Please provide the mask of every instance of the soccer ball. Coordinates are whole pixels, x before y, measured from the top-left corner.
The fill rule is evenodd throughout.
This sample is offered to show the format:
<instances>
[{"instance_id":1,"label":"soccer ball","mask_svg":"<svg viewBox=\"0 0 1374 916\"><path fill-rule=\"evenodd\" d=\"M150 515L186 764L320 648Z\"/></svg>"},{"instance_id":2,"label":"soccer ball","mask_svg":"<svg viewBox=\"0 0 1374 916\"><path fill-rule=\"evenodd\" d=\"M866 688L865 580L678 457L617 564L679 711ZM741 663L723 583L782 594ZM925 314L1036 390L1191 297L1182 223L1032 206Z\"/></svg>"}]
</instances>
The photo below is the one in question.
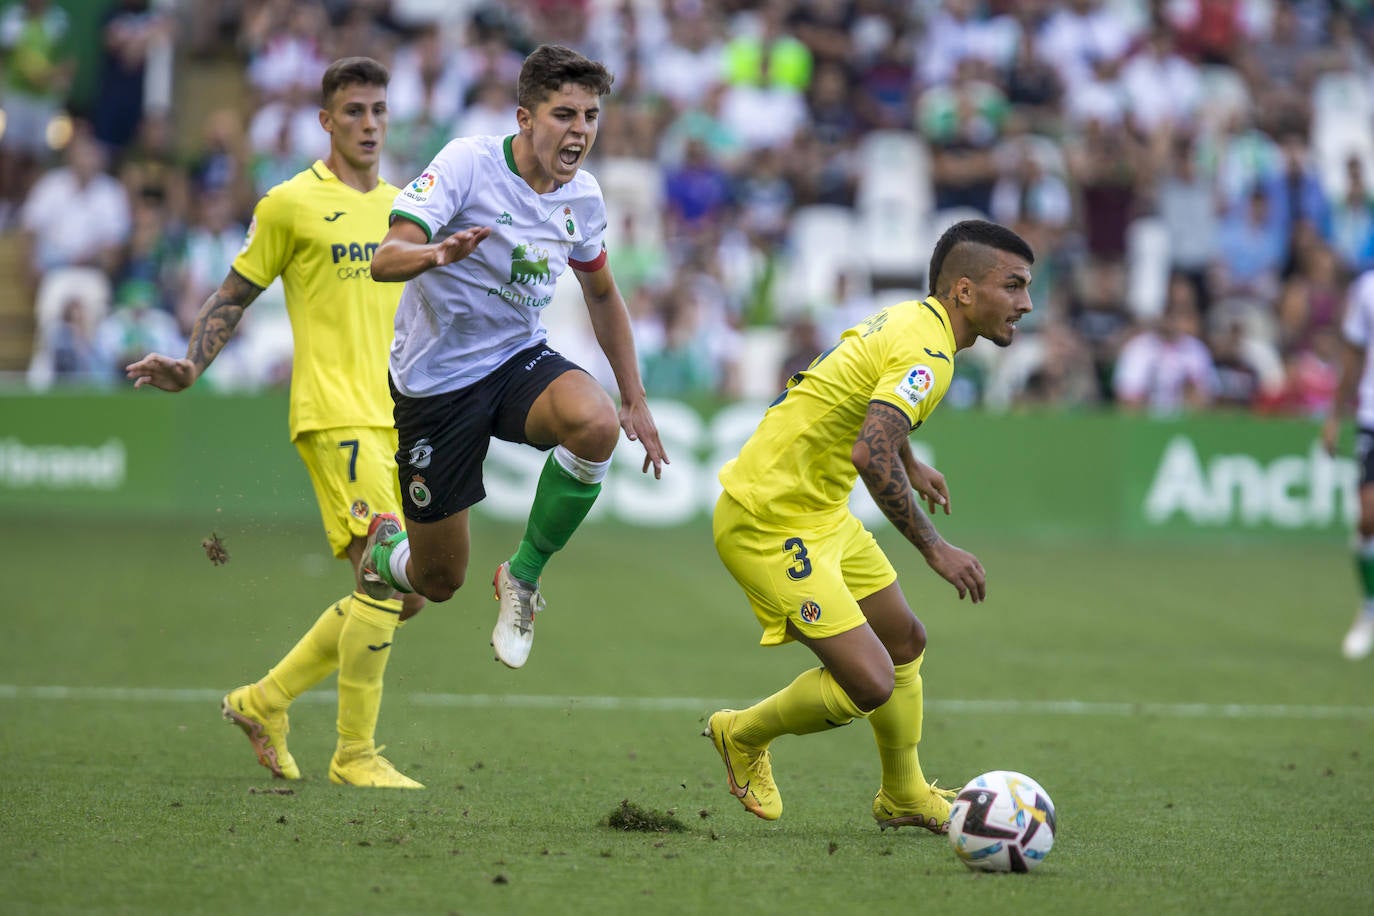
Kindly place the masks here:
<instances>
[{"instance_id":1,"label":"soccer ball","mask_svg":"<svg viewBox=\"0 0 1374 916\"><path fill-rule=\"evenodd\" d=\"M1049 796L1035 780L1019 772L999 770L985 773L967 783L952 804L948 838L957 856L970 869L995 872L1028 872L1042 861L1053 845L1056 823L1055 809Z\"/></svg>"}]
</instances>

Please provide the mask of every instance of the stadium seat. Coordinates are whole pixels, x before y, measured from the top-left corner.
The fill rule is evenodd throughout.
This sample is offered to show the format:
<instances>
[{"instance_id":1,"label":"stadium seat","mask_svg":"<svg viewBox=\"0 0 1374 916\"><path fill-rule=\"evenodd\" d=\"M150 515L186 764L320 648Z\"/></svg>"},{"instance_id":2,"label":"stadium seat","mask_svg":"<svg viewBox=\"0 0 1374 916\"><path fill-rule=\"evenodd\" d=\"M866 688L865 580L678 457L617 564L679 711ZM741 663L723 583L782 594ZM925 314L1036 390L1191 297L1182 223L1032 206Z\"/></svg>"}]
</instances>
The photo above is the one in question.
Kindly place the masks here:
<instances>
[{"instance_id":1,"label":"stadium seat","mask_svg":"<svg viewBox=\"0 0 1374 916\"><path fill-rule=\"evenodd\" d=\"M35 320L34 347L26 377L29 387L37 391L48 390L55 380L52 346L52 333L61 321L65 304L74 299L79 303L84 313L86 325L92 332L109 311L112 290L108 278L104 272L96 268L70 267L51 271L42 278L35 299Z\"/></svg>"},{"instance_id":2,"label":"stadium seat","mask_svg":"<svg viewBox=\"0 0 1374 916\"><path fill-rule=\"evenodd\" d=\"M1312 93L1311 144L1323 187L1332 198L1338 198L1345 193L1347 181L1346 163L1352 155L1362 159L1365 175L1374 175L1374 96L1360 75L1348 72L1322 74L1315 84Z\"/></svg>"},{"instance_id":3,"label":"stadium seat","mask_svg":"<svg viewBox=\"0 0 1374 916\"><path fill-rule=\"evenodd\" d=\"M780 283L780 296L776 299L779 314L784 318L804 311L832 308L839 273L861 268L866 264L866 252L856 242L858 236L855 212L844 206L818 204L799 207L793 215L788 236L787 253Z\"/></svg>"}]
</instances>

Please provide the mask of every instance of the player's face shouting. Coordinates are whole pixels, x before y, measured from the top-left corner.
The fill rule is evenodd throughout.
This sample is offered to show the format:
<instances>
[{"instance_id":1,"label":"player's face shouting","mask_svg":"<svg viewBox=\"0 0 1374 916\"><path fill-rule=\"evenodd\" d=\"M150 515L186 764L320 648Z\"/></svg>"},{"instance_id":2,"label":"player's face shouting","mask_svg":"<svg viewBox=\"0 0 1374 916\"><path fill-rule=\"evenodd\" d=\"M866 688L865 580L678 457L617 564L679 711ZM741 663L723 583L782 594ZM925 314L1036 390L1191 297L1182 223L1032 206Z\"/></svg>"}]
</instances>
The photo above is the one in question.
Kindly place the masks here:
<instances>
[{"instance_id":1,"label":"player's face shouting","mask_svg":"<svg viewBox=\"0 0 1374 916\"><path fill-rule=\"evenodd\" d=\"M996 252L996 262L973 287L972 308L968 313L970 321L978 335L986 338L1003 347L1008 346L1013 340L1016 322L1033 309L1028 289L1031 278L1029 266L1021 257L1005 252Z\"/></svg>"},{"instance_id":2,"label":"player's face shouting","mask_svg":"<svg viewBox=\"0 0 1374 916\"><path fill-rule=\"evenodd\" d=\"M591 149L597 134L600 99L596 93L580 85L567 83L538 104L533 110L520 109L518 115L520 128L527 133L542 178L555 185L566 184L572 180ZM547 188L535 187L541 193Z\"/></svg>"},{"instance_id":3,"label":"player's face shouting","mask_svg":"<svg viewBox=\"0 0 1374 916\"><path fill-rule=\"evenodd\" d=\"M343 87L334 94L327 109L321 110L321 126L330 133L332 145L352 168L363 170L376 165L380 158L387 131L387 112L386 91L384 87L356 84Z\"/></svg>"}]
</instances>

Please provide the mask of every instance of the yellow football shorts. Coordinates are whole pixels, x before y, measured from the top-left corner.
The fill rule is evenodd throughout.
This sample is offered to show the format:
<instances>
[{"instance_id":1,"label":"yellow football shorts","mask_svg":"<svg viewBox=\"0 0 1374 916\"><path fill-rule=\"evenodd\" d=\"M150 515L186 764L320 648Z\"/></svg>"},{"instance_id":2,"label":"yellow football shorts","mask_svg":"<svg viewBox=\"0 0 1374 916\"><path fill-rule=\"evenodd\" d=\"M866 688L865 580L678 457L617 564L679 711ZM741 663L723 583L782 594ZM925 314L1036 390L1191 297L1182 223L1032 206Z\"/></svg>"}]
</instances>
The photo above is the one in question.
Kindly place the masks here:
<instances>
[{"instance_id":1,"label":"yellow football shorts","mask_svg":"<svg viewBox=\"0 0 1374 916\"><path fill-rule=\"evenodd\" d=\"M761 645L777 645L790 640L786 627L787 620L808 637L819 639L844 633L867 622L857 602L894 583L896 572L873 537L856 517L846 511L798 524L782 524L755 517L724 491L716 504L713 519L713 539L723 563L744 590L763 629Z\"/></svg>"},{"instance_id":2,"label":"yellow football shorts","mask_svg":"<svg viewBox=\"0 0 1374 916\"><path fill-rule=\"evenodd\" d=\"M310 476L328 540L335 557L345 558L348 545L353 538L365 538L373 514L391 512L400 517L400 493L395 461L398 433L391 427L345 427L303 432L294 441Z\"/></svg>"}]
</instances>

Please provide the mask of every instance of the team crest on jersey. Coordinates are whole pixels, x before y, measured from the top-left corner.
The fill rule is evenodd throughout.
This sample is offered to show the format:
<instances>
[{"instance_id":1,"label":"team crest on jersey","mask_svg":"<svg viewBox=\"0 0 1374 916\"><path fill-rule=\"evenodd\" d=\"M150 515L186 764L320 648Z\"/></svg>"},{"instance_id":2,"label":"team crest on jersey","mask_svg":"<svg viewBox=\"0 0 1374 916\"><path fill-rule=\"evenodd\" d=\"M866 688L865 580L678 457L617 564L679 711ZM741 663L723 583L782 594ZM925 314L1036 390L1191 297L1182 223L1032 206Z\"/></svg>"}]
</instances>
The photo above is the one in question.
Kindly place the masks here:
<instances>
[{"instance_id":1,"label":"team crest on jersey","mask_svg":"<svg viewBox=\"0 0 1374 916\"><path fill-rule=\"evenodd\" d=\"M437 174L428 170L423 172L409 184L403 192L403 196L418 202L426 201L437 184Z\"/></svg>"},{"instance_id":2,"label":"team crest on jersey","mask_svg":"<svg viewBox=\"0 0 1374 916\"><path fill-rule=\"evenodd\" d=\"M422 508L430 504L432 497L431 492L427 486L423 477L415 474L407 486L407 494L412 502L417 507Z\"/></svg>"},{"instance_id":3,"label":"team crest on jersey","mask_svg":"<svg viewBox=\"0 0 1374 916\"><path fill-rule=\"evenodd\" d=\"M802 603L800 610L800 615L803 621L807 623L815 623L820 619L822 612L821 607L815 602L810 599Z\"/></svg>"},{"instance_id":4,"label":"team crest on jersey","mask_svg":"<svg viewBox=\"0 0 1374 916\"><path fill-rule=\"evenodd\" d=\"M922 364L914 367L910 370L904 380L896 386L895 391L904 399L914 406L919 404L929 393L934 386L935 380L934 372L926 365Z\"/></svg>"},{"instance_id":5,"label":"team crest on jersey","mask_svg":"<svg viewBox=\"0 0 1374 916\"><path fill-rule=\"evenodd\" d=\"M371 514L370 507L366 501L360 499L354 501L350 508L350 513L356 518L360 520L365 520L369 518Z\"/></svg>"},{"instance_id":6,"label":"team crest on jersey","mask_svg":"<svg viewBox=\"0 0 1374 916\"><path fill-rule=\"evenodd\" d=\"M570 207L566 206L563 209L563 214L565 218L564 228L570 237L576 236L577 232L577 228L573 216L573 212Z\"/></svg>"},{"instance_id":7,"label":"team crest on jersey","mask_svg":"<svg viewBox=\"0 0 1374 916\"><path fill-rule=\"evenodd\" d=\"M549 252L531 244L526 243L518 245L513 249L511 257L511 270L509 283L541 284L550 281L550 271L548 262Z\"/></svg>"}]
</instances>

